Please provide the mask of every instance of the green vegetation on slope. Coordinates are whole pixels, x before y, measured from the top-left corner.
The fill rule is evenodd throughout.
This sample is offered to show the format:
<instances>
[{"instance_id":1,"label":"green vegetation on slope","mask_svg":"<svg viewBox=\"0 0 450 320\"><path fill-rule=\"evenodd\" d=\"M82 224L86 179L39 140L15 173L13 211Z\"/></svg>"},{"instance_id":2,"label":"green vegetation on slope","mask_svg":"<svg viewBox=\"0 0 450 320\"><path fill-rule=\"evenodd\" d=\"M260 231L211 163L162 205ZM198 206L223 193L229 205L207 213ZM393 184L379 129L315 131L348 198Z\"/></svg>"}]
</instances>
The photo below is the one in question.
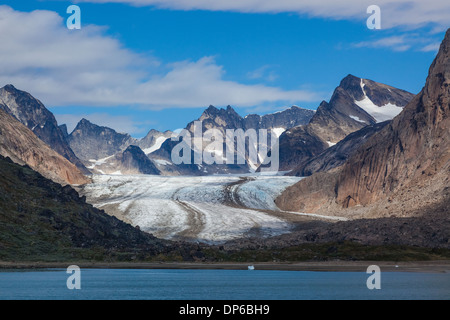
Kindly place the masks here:
<instances>
[{"instance_id":1,"label":"green vegetation on slope","mask_svg":"<svg viewBox=\"0 0 450 320\"><path fill-rule=\"evenodd\" d=\"M331 261L335 260L352 261L417 261L440 260L450 260L450 250L443 248L436 249L397 245L364 245L356 242L348 241L343 242L321 243L308 243L276 249L272 248L233 250L205 250L205 254L212 259L222 262L230 261L237 262L289 262L312 261Z\"/></svg>"},{"instance_id":2,"label":"green vegetation on slope","mask_svg":"<svg viewBox=\"0 0 450 320\"><path fill-rule=\"evenodd\" d=\"M77 192L69 186L63 187L45 178L38 173L26 166L22 167L0 156L0 260L9 261L65 261L75 259L109 261L151 260L160 256L169 257L174 260L191 260L192 247L158 239L101 211L86 203L84 198L80 198Z\"/></svg>"}]
</instances>

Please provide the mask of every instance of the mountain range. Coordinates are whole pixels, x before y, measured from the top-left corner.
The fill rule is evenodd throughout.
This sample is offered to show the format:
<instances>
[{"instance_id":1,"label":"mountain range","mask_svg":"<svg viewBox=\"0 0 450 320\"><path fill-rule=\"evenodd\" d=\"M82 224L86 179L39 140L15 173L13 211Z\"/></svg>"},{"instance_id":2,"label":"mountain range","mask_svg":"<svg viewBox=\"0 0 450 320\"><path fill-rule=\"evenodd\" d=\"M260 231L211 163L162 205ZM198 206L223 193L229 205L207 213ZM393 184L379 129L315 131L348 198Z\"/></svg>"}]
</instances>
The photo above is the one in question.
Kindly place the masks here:
<instances>
[{"instance_id":1,"label":"mountain range","mask_svg":"<svg viewBox=\"0 0 450 320\"><path fill-rule=\"evenodd\" d=\"M198 119L187 124L186 128L194 139L195 134L194 129L195 121L200 121L202 135L209 129L217 129L225 138L227 129L236 130L241 129L245 131L252 129L257 132L261 129L267 129L269 134L267 138L270 142L272 131L278 137L281 133L290 128L308 123L315 113L315 111L294 106L282 111L261 116L260 115L252 114L242 117L230 106L220 109L213 106L209 106ZM171 160L172 149L180 142L176 141L166 140L162 145L160 149L150 155L151 158L163 165L160 169L165 172L172 173L201 175L210 174L216 174L247 173L257 171L258 165L251 163L247 160L245 164L240 164L236 163L227 165L223 164L203 164L199 165L193 164L194 150L192 150L191 159L191 164L174 165ZM222 150L226 150L225 142L224 140ZM208 144L203 143L202 152ZM258 142L268 144L264 140ZM249 156L244 154L242 157Z\"/></svg>"},{"instance_id":2,"label":"mountain range","mask_svg":"<svg viewBox=\"0 0 450 320\"><path fill-rule=\"evenodd\" d=\"M450 30L448 30L437 55L430 68L425 85L419 94L414 97L395 118L365 140L358 147L338 169L316 173L284 191L277 201L277 205L285 210L342 214L355 217L379 217L421 215L435 211L435 207L446 208L447 215L450 204L450 85ZM323 154L308 167L319 166L326 161L327 155ZM299 171L307 170L308 164Z\"/></svg>"},{"instance_id":3,"label":"mountain range","mask_svg":"<svg viewBox=\"0 0 450 320\"><path fill-rule=\"evenodd\" d=\"M17 89L12 85L7 85L0 89L0 108L13 116L24 125L28 128L40 139L58 153L77 166L83 174L91 174L74 153L67 142L65 134L58 125L54 115L38 100L28 93Z\"/></svg>"},{"instance_id":4,"label":"mountain range","mask_svg":"<svg viewBox=\"0 0 450 320\"><path fill-rule=\"evenodd\" d=\"M319 105L316 112L307 125L293 128L283 133L279 138L280 154L280 171L292 170L308 161L343 139L351 133L381 121L388 121L401 112L402 108L414 97L412 93L366 79L359 78L348 74L334 91L329 103L324 101Z\"/></svg>"},{"instance_id":5,"label":"mountain range","mask_svg":"<svg viewBox=\"0 0 450 320\"><path fill-rule=\"evenodd\" d=\"M240 116L230 105L223 110L210 105L197 120L202 121L202 133L209 129L216 129L222 133L229 129L271 129L279 137L280 169L288 171L290 175L306 176L277 195L275 202L277 209L265 212L284 218L293 212L305 220L306 214L316 214L313 219L334 216L350 220L330 223L315 221L297 225L297 229L286 235L280 235L262 244L260 239L233 242L232 255L237 245L261 248L271 242L281 247L289 246L294 250L299 243L340 243L347 241L369 244L409 244L448 248L450 191L450 28L431 66L423 89L417 95L383 84L349 75L342 80L329 101L321 103L316 112L294 106L284 111L262 116L256 115ZM253 164L221 166L217 165L179 165L172 162L170 156L177 142L170 139L174 133L151 130L145 138L137 139L109 128L96 125L83 118L70 134L65 125L58 125L55 118L38 99L7 84L0 93L0 259L15 260L62 259L151 260L166 257L177 260L201 260L204 254L201 247L192 243L161 240L109 215L87 203L72 187L89 184L92 174L209 175L219 173L246 173L256 169ZM253 201L258 198L258 192L246 195L244 183L253 184L253 188L263 188L265 183L247 178L222 186L204 185L205 190L214 195L225 194L220 205L239 210L257 210L244 206L236 195L243 194ZM184 206L189 211L192 228L199 231L195 221L203 217L200 209L179 197L167 198L180 208ZM186 131L193 132L194 121L186 125ZM208 207L213 214L217 207L208 203ZM108 191L116 191L123 185L118 185ZM315 229L306 231L312 224Z\"/></svg>"},{"instance_id":6,"label":"mountain range","mask_svg":"<svg viewBox=\"0 0 450 320\"><path fill-rule=\"evenodd\" d=\"M272 131L279 139L279 170L292 172L290 174L305 174L302 169L309 161L352 133L367 126L372 126L381 121L392 119L413 96L406 91L348 74L335 90L329 102L323 101L316 111L293 106L285 110L263 116L252 114L242 117L230 106L222 110L210 105L196 121L201 121L203 134L209 129L218 129L225 137L226 129L256 130L263 129L269 130L269 142ZM133 138L129 134L116 132L114 129L94 124L83 118L71 133L67 133L67 126L63 125L58 126L54 116L39 100L11 85L0 89L0 107L30 129L40 139L58 153L77 166L83 174L123 174L128 173L139 174L186 175L198 175L238 173L247 173L259 170L260 163L252 163L248 157L248 153L242 155L234 154L245 158L245 164L174 164L171 158L173 149L179 142L169 139L174 134L170 131L162 132L153 129L142 139ZM194 136L194 120L186 125L186 129ZM339 156L341 161L345 160L349 153L340 152ZM347 141L347 145L357 146L356 141ZM190 158L194 159L194 151ZM207 146L203 143L203 149Z\"/></svg>"}]
</instances>

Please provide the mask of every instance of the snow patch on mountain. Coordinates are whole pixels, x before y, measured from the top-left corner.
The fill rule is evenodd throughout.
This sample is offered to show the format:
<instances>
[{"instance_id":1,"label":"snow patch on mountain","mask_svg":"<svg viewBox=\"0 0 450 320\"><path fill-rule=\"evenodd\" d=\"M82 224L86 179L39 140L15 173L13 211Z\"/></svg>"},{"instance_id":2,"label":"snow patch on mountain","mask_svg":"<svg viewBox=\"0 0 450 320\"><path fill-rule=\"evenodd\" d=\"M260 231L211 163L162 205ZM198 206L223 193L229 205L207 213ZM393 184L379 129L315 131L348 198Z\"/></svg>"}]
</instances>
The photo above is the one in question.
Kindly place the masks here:
<instances>
[{"instance_id":1,"label":"snow patch on mountain","mask_svg":"<svg viewBox=\"0 0 450 320\"><path fill-rule=\"evenodd\" d=\"M364 98L359 101L355 100L354 103L369 114L374 118L376 122L381 122L393 119L396 116L401 112L403 108L393 104L389 103L385 105L381 106L374 104L366 94L364 88L365 84L361 78L361 88L364 94Z\"/></svg>"},{"instance_id":2,"label":"snow patch on mountain","mask_svg":"<svg viewBox=\"0 0 450 320\"><path fill-rule=\"evenodd\" d=\"M143 149L143 152L147 155L148 155L161 148L162 144L169 138L163 136L159 136L161 137L156 138L156 140L154 144L149 148L147 148Z\"/></svg>"},{"instance_id":3,"label":"snow patch on mountain","mask_svg":"<svg viewBox=\"0 0 450 320\"><path fill-rule=\"evenodd\" d=\"M102 159L94 160L96 159L90 159L89 162L93 164L87 167L89 169L94 169L98 166L100 166L106 163L108 163L106 162L115 156L109 156Z\"/></svg>"},{"instance_id":4,"label":"snow patch on mountain","mask_svg":"<svg viewBox=\"0 0 450 320\"><path fill-rule=\"evenodd\" d=\"M356 116L350 115L349 117L356 121L363 123L366 123L366 121L362 120L358 117Z\"/></svg>"},{"instance_id":5,"label":"snow patch on mountain","mask_svg":"<svg viewBox=\"0 0 450 320\"><path fill-rule=\"evenodd\" d=\"M271 129L274 134L275 132L276 137L278 138L280 137L282 133L286 131L286 128L280 127L276 128Z\"/></svg>"},{"instance_id":6,"label":"snow patch on mountain","mask_svg":"<svg viewBox=\"0 0 450 320\"><path fill-rule=\"evenodd\" d=\"M327 141L328 146L331 147L335 145L337 144L330 141Z\"/></svg>"}]
</instances>

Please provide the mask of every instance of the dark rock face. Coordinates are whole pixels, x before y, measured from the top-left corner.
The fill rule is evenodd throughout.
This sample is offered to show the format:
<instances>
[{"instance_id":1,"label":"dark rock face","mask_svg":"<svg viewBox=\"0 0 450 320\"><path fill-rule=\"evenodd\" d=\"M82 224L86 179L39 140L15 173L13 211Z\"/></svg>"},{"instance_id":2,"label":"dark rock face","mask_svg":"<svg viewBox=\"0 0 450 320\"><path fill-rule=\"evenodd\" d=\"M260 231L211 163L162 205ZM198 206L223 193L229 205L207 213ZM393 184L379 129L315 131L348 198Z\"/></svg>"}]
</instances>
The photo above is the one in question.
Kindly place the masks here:
<instances>
[{"instance_id":1,"label":"dark rock face","mask_svg":"<svg viewBox=\"0 0 450 320\"><path fill-rule=\"evenodd\" d=\"M303 163L290 172L289 175L304 176L309 176L317 172L328 171L339 167L345 163L349 157L357 151L359 147L363 145L371 136L378 132L390 122L388 121L367 126L357 131L352 133L332 147L330 147L318 155Z\"/></svg>"},{"instance_id":2,"label":"dark rock face","mask_svg":"<svg viewBox=\"0 0 450 320\"><path fill-rule=\"evenodd\" d=\"M167 138L171 136L171 131L162 132L152 129L143 139L135 139L128 134L115 132L115 130L107 127L96 125L85 119L82 119L77 125L73 132L69 135L68 140L75 153L83 160L87 162L90 160L97 160L102 159L122 153L131 145L137 146L143 150L153 147L157 143L159 138Z\"/></svg>"},{"instance_id":3,"label":"dark rock face","mask_svg":"<svg viewBox=\"0 0 450 320\"><path fill-rule=\"evenodd\" d=\"M68 129L66 124L61 124L63 125L59 125L59 127L65 139L67 140L68 136L69 136Z\"/></svg>"},{"instance_id":4,"label":"dark rock face","mask_svg":"<svg viewBox=\"0 0 450 320\"><path fill-rule=\"evenodd\" d=\"M337 201L346 207L361 204L366 205L374 202L409 186L414 188L435 177L445 186L449 184L448 180L450 163L450 61L450 28L441 45L439 52L430 68L425 86L422 90L387 127L371 138L358 153L351 157L343 169L339 180L337 192Z\"/></svg>"},{"instance_id":5,"label":"dark rock face","mask_svg":"<svg viewBox=\"0 0 450 320\"><path fill-rule=\"evenodd\" d=\"M160 171L156 167L152 161L148 158L140 148L136 146L130 145L124 152L115 156L115 158L119 163L116 167L124 174L146 174L159 175Z\"/></svg>"},{"instance_id":6,"label":"dark rock face","mask_svg":"<svg viewBox=\"0 0 450 320\"><path fill-rule=\"evenodd\" d=\"M375 124L377 120L365 110L355 103L361 101L367 97L375 104L375 108L391 104L402 107L413 98L413 95L405 91L369 80L356 77L352 75L349 75L342 80L340 84L335 90L329 102L322 102L308 124L304 127L300 126L291 129L280 136L280 166L281 170L290 170L309 161L311 157L316 156L330 146L340 141L351 133L359 130L366 126ZM317 141L318 139L322 143L305 143L305 141ZM298 158L299 154L303 158Z\"/></svg>"},{"instance_id":7,"label":"dark rock face","mask_svg":"<svg viewBox=\"0 0 450 320\"><path fill-rule=\"evenodd\" d=\"M311 132L325 142L336 143L344 138L350 133L358 130L368 125L374 124L375 120L366 112L353 103L354 101L351 95L342 87L337 87L329 103L325 102L325 101L320 104L314 117L313 117L308 125L311 129ZM357 120L349 116L357 117L360 121Z\"/></svg>"},{"instance_id":8,"label":"dark rock face","mask_svg":"<svg viewBox=\"0 0 450 320\"><path fill-rule=\"evenodd\" d=\"M301 125L307 124L314 115L315 111L307 109L300 108L296 106L292 106L292 107L283 111L270 114L267 114L262 116L254 114L247 115L243 120L245 129L261 129L282 128L287 129L295 127Z\"/></svg>"},{"instance_id":9,"label":"dark rock face","mask_svg":"<svg viewBox=\"0 0 450 320\"><path fill-rule=\"evenodd\" d=\"M257 133L259 129L266 129L268 130L278 128L288 129L299 124L306 124L311 118L315 112L311 110L301 108L294 106L284 111L261 116L254 114L249 115L243 118L230 106L225 109L219 109L213 106L209 106L197 121L202 121L202 132L212 129L216 129L220 131L224 137L227 129L237 130L238 129L247 130L254 129ZM194 175L217 174L222 173L226 174L231 173L245 173L250 172L250 166L247 164L244 165L235 163L230 165L220 164L207 165L205 164L200 167L193 164L169 165L164 166L165 173L170 174L190 174ZM172 149L180 142L168 140L163 143L160 149L152 154L151 157L157 160L162 159L170 162ZM185 127L194 136L194 120ZM268 133L268 140L270 140L270 130Z\"/></svg>"},{"instance_id":10,"label":"dark rock face","mask_svg":"<svg viewBox=\"0 0 450 320\"><path fill-rule=\"evenodd\" d=\"M305 213L315 212L320 209L328 203L329 199L335 197L335 190L336 182L338 178L338 174L334 172L317 172L311 176L299 181L299 182L287 188L275 201L276 205L282 210L298 212L307 212Z\"/></svg>"},{"instance_id":11,"label":"dark rock face","mask_svg":"<svg viewBox=\"0 0 450 320\"><path fill-rule=\"evenodd\" d=\"M318 137L310 132L310 128L307 126L300 126L290 129L282 134L279 139L279 146L280 154L279 152L280 171L287 171L296 167L322 152L330 146Z\"/></svg>"},{"instance_id":12,"label":"dark rock face","mask_svg":"<svg viewBox=\"0 0 450 320\"><path fill-rule=\"evenodd\" d=\"M338 212L342 215L376 218L393 216L400 217L421 216L429 214L436 208L446 208L439 213L448 219L448 205L450 197L450 81L450 28L441 45L440 50L430 68L424 88L393 120L372 136L350 156L344 165L335 172L320 172L304 179L286 190L276 201L280 208L294 211L301 207L310 208L310 212L333 213ZM320 192L310 186L323 186ZM330 186L329 180L334 181Z\"/></svg>"},{"instance_id":13,"label":"dark rock face","mask_svg":"<svg viewBox=\"0 0 450 320\"><path fill-rule=\"evenodd\" d=\"M124 151L128 146L134 142L134 140L130 135L126 134L118 133L111 128L99 126L94 124L83 118L77 125L73 132L69 136L68 141L71 147L79 158L86 161L92 159L102 159L120 152Z\"/></svg>"},{"instance_id":14,"label":"dark rock face","mask_svg":"<svg viewBox=\"0 0 450 320\"><path fill-rule=\"evenodd\" d=\"M43 104L28 93L17 89L12 85L7 85L0 89L0 102L3 106L1 108L13 116L32 131L40 139L50 146L54 150L74 164L85 174L91 174L77 157L72 150L66 140L65 134L58 125L54 116Z\"/></svg>"},{"instance_id":15,"label":"dark rock face","mask_svg":"<svg viewBox=\"0 0 450 320\"><path fill-rule=\"evenodd\" d=\"M253 129L257 130L262 129L282 128L287 129L295 126L307 124L315 113L315 111L294 106L283 111L261 116L256 114L250 114L243 118L230 106L225 109L219 109L213 106L209 106L198 120L203 122L203 132L209 129L213 128L221 130L224 134L226 129L242 129L244 130ZM192 132L193 122L192 122L187 125L186 129Z\"/></svg>"},{"instance_id":16,"label":"dark rock face","mask_svg":"<svg viewBox=\"0 0 450 320\"><path fill-rule=\"evenodd\" d=\"M205 110L201 116L197 121L202 121L202 131L205 132L206 130L214 128L220 130L224 135L226 129L234 129L243 128L243 119L230 105L225 109L218 109L211 105ZM186 127L192 134L194 133L193 129L194 121L191 121Z\"/></svg>"}]
</instances>

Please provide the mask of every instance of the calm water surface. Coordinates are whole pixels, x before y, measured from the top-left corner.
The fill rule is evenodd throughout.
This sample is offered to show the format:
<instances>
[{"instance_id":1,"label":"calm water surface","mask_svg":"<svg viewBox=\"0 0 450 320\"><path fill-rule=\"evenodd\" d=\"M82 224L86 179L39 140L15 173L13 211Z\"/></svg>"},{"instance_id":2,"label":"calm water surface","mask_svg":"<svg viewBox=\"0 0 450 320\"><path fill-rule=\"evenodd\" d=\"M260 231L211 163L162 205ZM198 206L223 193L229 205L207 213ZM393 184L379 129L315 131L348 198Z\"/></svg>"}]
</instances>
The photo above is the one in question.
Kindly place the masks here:
<instances>
[{"instance_id":1,"label":"calm water surface","mask_svg":"<svg viewBox=\"0 0 450 320\"><path fill-rule=\"evenodd\" d=\"M57 299L130 300L139 299L160 300L272 300L329 299L450 299L450 273L425 273L381 272L381 290L368 290L365 282L370 275L362 272L327 272L240 270L155 270L81 269L81 290L67 290L66 280L70 276L65 269L49 269L38 271L0 271L0 299Z\"/></svg>"}]
</instances>

